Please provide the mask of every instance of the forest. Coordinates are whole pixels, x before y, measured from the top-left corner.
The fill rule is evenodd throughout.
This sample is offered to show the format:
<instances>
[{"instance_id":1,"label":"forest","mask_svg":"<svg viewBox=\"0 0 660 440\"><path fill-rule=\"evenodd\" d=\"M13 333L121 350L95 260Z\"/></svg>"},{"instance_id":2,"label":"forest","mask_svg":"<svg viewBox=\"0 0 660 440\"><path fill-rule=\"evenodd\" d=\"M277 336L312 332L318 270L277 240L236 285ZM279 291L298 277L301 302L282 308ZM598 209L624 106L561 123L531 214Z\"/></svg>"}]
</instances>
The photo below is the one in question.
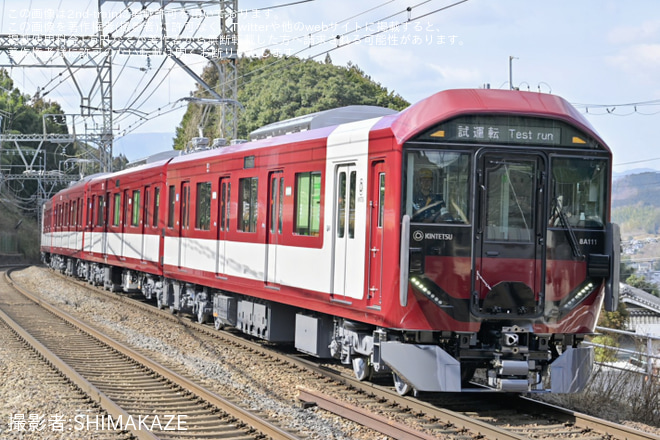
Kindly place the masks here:
<instances>
[{"instance_id":1,"label":"forest","mask_svg":"<svg viewBox=\"0 0 660 440\"><path fill-rule=\"evenodd\" d=\"M386 107L396 110L402 110L410 104L399 95L376 83L355 64L350 63L346 66L334 66L328 55L323 63L309 59L304 60L296 57L275 57L267 50L262 57L241 57L238 61L238 100L246 110L239 112L238 138L247 139L250 132L258 128L271 123L324 110L351 105L370 105ZM176 132L174 149L183 149L191 138L198 136L198 126L202 118L203 109L198 104L190 104ZM213 107L204 123L204 136L210 138L224 137L219 132L219 115ZM218 87L218 74L215 66L209 65L204 70L202 77L211 87ZM209 97L208 93L199 87L195 92L196 97Z\"/></svg>"}]
</instances>

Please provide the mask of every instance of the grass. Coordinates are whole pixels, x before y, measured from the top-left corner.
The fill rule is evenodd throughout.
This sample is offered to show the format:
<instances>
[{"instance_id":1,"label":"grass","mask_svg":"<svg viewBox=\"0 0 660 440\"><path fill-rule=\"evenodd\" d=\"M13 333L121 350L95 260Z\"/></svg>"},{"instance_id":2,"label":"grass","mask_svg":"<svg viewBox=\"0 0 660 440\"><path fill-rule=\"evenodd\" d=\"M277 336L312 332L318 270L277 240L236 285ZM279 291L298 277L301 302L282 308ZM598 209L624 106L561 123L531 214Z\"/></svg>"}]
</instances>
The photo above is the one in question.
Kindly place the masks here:
<instances>
[{"instance_id":1,"label":"grass","mask_svg":"<svg viewBox=\"0 0 660 440\"><path fill-rule=\"evenodd\" d=\"M595 371L586 389L580 393L566 394L544 395L541 399L560 406L597 417L605 418L614 422L621 423L625 421L636 422L660 428L660 376L650 376L633 371L617 369L606 366L598 366Z\"/></svg>"}]
</instances>

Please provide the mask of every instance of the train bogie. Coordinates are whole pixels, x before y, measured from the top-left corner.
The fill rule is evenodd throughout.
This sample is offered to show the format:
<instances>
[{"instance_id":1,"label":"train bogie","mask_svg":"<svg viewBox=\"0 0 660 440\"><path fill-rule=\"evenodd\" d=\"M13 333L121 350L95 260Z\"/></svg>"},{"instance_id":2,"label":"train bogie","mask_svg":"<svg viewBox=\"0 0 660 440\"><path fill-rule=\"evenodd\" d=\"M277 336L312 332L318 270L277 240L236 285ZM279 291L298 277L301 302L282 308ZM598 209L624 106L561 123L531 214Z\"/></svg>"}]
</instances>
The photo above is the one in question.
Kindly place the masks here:
<instances>
[{"instance_id":1,"label":"train bogie","mask_svg":"<svg viewBox=\"0 0 660 440\"><path fill-rule=\"evenodd\" d=\"M150 300L162 294L163 288L164 283L161 277L150 274L142 274L140 285L140 290L146 298Z\"/></svg>"},{"instance_id":2,"label":"train bogie","mask_svg":"<svg viewBox=\"0 0 660 440\"><path fill-rule=\"evenodd\" d=\"M88 179L58 194L44 206L42 251L52 267L114 290L141 291L161 307L192 315L200 322L213 320L215 327L234 326L246 334L272 341L292 342L301 351L319 357L333 357L352 367L358 379L367 379L373 374L392 373L397 391L461 391L477 370L489 389L516 392L576 392L585 385L592 362L592 350L581 342L594 328L602 303L611 311L617 303L618 228L609 222L612 159L609 149L581 116L567 102L553 95L497 90L459 90L439 93L399 113L369 111L336 126L316 126L314 115L258 131L260 140L180 157ZM299 133L279 135L301 125L307 128Z\"/></svg>"}]
</instances>

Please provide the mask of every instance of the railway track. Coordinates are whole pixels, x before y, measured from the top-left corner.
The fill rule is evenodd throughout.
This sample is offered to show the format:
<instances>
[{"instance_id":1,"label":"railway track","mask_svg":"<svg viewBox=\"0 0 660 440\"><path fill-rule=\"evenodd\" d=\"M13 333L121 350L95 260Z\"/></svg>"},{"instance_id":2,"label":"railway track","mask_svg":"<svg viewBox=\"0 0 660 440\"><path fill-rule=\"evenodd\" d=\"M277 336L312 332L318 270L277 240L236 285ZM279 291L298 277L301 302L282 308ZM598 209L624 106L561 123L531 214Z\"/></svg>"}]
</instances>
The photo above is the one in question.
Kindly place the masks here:
<instances>
[{"instance_id":1,"label":"railway track","mask_svg":"<svg viewBox=\"0 0 660 440\"><path fill-rule=\"evenodd\" d=\"M59 433L67 432L67 439L102 440L126 440L134 438L130 433L117 431L107 432L83 432L83 419L74 417L73 422L59 425L58 414L81 415L92 414L107 417L107 413L91 400L89 396L62 376L61 372L52 366L2 320L0 320L0 368L4 380L0 388L0 413L2 417L0 425L0 438L4 439L37 436L53 438ZM40 402L26 401L25 396L43 395L57 395L57 402ZM21 388L21 396L16 396L10 389Z\"/></svg>"},{"instance_id":2,"label":"railway track","mask_svg":"<svg viewBox=\"0 0 660 440\"><path fill-rule=\"evenodd\" d=\"M392 423L397 422L420 434L417 438L432 436L457 439L480 438L517 439L536 438L547 439L570 438L587 440L606 439L658 439L659 437L605 421L542 404L534 401L522 401L511 395L456 394L422 395L415 398L399 396L389 385L355 381L351 370L335 365L321 365L302 356L272 350L260 344L255 344L228 332L218 332L210 326L197 324L188 319L157 310L152 306L139 301L94 289L98 294L143 309L160 320L170 320L178 326L184 326L200 338L200 346L215 345L218 351L229 350L238 355L238 351L247 351L246 356L258 356L261 362L268 363L274 375L290 374L318 395L314 398L304 395L301 401L319 403L318 392L322 394L387 418ZM339 413L346 418L351 409L344 409ZM382 431L395 438L403 438L399 435ZM404 438L413 438L409 432ZM270 394L279 394L273 389ZM77 284L89 288L85 283ZM231 348L221 348L229 344Z\"/></svg>"},{"instance_id":3,"label":"railway track","mask_svg":"<svg viewBox=\"0 0 660 440\"><path fill-rule=\"evenodd\" d=\"M324 371L327 376L343 384L353 392L346 394L343 400L361 407L376 408L379 414L397 413L411 426L445 436L454 431L471 434L469 438L526 439L549 439L568 438L582 440L641 440L660 439L657 435L640 431L618 424L512 394L433 393L414 397L401 397L387 385L379 385L376 378L375 383L359 382L352 375L352 370L342 368L310 365L311 369ZM304 401L316 401L312 398L303 397Z\"/></svg>"},{"instance_id":4,"label":"railway track","mask_svg":"<svg viewBox=\"0 0 660 440\"><path fill-rule=\"evenodd\" d=\"M76 415L75 421L93 429L127 431L140 439L198 438L249 439L269 438L293 440L299 438L270 421L242 409L123 345L103 335L82 322L24 291L20 292L3 276L0 280L0 318L22 338L106 411L107 415L90 414Z\"/></svg>"}]
</instances>

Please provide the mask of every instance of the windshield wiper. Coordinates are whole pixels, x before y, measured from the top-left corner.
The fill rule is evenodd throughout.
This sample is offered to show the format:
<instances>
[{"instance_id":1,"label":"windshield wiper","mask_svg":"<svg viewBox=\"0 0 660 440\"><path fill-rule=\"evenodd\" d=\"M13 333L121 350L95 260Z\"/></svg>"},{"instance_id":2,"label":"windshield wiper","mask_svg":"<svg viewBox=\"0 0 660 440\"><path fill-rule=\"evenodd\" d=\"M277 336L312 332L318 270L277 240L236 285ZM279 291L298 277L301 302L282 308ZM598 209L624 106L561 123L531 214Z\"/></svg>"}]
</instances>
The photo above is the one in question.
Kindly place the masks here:
<instances>
[{"instance_id":1,"label":"windshield wiper","mask_svg":"<svg viewBox=\"0 0 660 440\"><path fill-rule=\"evenodd\" d=\"M566 214L561 207L556 197L554 200L555 208L556 209L561 223L567 236L570 245L574 256L579 259L582 260L584 257L579 247L577 239L574 233L573 229L568 220Z\"/></svg>"}]
</instances>

